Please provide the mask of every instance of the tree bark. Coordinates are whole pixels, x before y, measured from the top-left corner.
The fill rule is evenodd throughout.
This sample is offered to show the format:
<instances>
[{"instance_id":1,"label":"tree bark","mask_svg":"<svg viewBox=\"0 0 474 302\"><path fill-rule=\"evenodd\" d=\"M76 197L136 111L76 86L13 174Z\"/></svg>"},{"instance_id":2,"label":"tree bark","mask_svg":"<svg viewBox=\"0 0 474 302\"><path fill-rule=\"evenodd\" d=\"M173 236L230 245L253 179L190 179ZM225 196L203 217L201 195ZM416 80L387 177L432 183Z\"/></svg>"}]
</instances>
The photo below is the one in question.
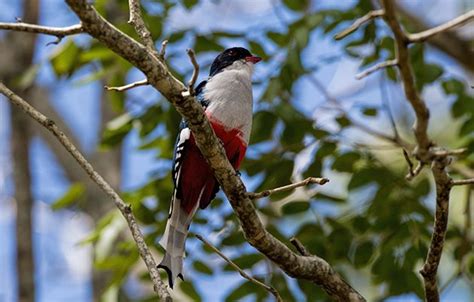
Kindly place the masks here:
<instances>
[{"instance_id":1,"label":"tree bark","mask_svg":"<svg viewBox=\"0 0 474 302\"><path fill-rule=\"evenodd\" d=\"M13 177L15 185L16 217L16 253L18 293L18 301L23 302L35 302L35 272L32 225L32 216L33 198L31 188L31 173L29 165L30 161L29 150L29 145L31 137L31 121L19 108L11 108L11 121L12 125L11 140L11 147L13 163ZM36 39L35 35L29 35L13 32L8 34L3 44L4 49L7 45L10 53L7 57L13 59L14 64L2 64L2 66L11 65L7 68L0 72L0 77L3 78L14 86L17 79L26 69L32 65ZM38 20L39 1L33 0L29 0L24 3L22 19L26 22L36 23ZM28 99L30 95L28 87L18 90L21 95Z\"/></svg>"}]
</instances>

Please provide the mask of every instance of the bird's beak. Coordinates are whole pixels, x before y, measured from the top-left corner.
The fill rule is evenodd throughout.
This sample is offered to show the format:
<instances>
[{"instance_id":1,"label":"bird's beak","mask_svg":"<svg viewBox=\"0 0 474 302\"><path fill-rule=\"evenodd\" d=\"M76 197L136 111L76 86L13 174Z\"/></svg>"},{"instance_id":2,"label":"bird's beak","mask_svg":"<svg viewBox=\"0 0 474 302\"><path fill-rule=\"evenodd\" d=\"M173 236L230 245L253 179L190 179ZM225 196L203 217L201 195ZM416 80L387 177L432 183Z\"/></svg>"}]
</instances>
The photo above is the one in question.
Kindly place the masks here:
<instances>
[{"instance_id":1,"label":"bird's beak","mask_svg":"<svg viewBox=\"0 0 474 302\"><path fill-rule=\"evenodd\" d=\"M246 58L245 56L245 60L248 62L253 62L251 63L255 64L261 61L262 59L262 58L255 56L247 56Z\"/></svg>"}]
</instances>

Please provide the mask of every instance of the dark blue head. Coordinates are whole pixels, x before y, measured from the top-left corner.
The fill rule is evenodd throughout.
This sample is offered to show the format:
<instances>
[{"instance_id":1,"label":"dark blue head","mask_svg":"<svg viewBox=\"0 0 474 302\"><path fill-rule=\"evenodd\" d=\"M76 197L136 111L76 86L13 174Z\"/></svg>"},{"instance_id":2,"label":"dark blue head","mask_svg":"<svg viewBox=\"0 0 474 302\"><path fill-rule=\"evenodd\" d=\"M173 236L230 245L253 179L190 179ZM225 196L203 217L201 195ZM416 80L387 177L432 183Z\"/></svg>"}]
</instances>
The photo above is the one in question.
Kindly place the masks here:
<instances>
[{"instance_id":1,"label":"dark blue head","mask_svg":"<svg viewBox=\"0 0 474 302\"><path fill-rule=\"evenodd\" d=\"M232 47L234 48L229 48L220 53L213 62L211 66L210 73L211 77L223 70L226 67L230 66L236 61L240 60L244 60L248 62L252 62L254 64L258 63L262 58L254 56L246 49L241 47Z\"/></svg>"}]
</instances>

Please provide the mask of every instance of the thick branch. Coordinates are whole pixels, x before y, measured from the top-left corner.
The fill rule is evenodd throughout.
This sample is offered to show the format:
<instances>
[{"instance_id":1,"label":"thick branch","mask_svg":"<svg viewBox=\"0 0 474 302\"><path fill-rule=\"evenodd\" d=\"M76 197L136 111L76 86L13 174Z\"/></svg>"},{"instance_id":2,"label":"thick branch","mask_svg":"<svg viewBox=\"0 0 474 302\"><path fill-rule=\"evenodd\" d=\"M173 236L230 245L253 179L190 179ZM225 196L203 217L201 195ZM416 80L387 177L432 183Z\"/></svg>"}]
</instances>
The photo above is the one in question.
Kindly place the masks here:
<instances>
[{"instance_id":1,"label":"thick branch","mask_svg":"<svg viewBox=\"0 0 474 302\"><path fill-rule=\"evenodd\" d=\"M448 221L449 207L449 197L452 185L450 178L445 170L449 160L448 158L433 161L432 170L435 179L436 187L436 206L434 228L429 249L423 266L419 273L424 277L425 291L425 297L426 301L439 301L439 294L437 282L437 272L443 251Z\"/></svg>"},{"instance_id":2,"label":"thick branch","mask_svg":"<svg viewBox=\"0 0 474 302\"><path fill-rule=\"evenodd\" d=\"M323 185L330 181L329 180L325 178L320 178L311 177L299 182L284 186L273 189L266 190L258 193L248 193L249 197L252 199L257 199L269 196L272 194L281 192L286 191L292 190L299 187L306 186L310 184L316 184Z\"/></svg>"},{"instance_id":3,"label":"thick branch","mask_svg":"<svg viewBox=\"0 0 474 302\"><path fill-rule=\"evenodd\" d=\"M440 25L418 33L414 34L408 34L408 39L410 43L424 42L425 41L433 36L438 34L449 30L453 28L464 24L474 19L474 10L472 10L460 16L459 16L452 20Z\"/></svg>"},{"instance_id":4,"label":"thick branch","mask_svg":"<svg viewBox=\"0 0 474 302\"><path fill-rule=\"evenodd\" d=\"M384 15L384 10L380 9L382 10L377 10L368 12L367 14L360 18L355 21L351 26L339 33L333 37L337 40L341 40L355 31L361 26L367 22L376 18Z\"/></svg>"},{"instance_id":5,"label":"thick branch","mask_svg":"<svg viewBox=\"0 0 474 302\"><path fill-rule=\"evenodd\" d=\"M345 282L331 267L327 262L320 258L299 256L265 230L247 193L244 185L229 162L204 113L202 106L192 97L185 94L187 88L170 73L162 62L144 47L126 35L119 31L100 16L86 0L67 0L68 4L82 21L85 31L103 43L109 48L134 65L144 73L152 86L162 93L164 97L174 105L179 113L186 119L201 152L214 171L216 178L222 187L239 219L248 242L277 264L289 275L297 278L308 279L320 285L335 301L364 301L363 297Z\"/></svg>"},{"instance_id":6,"label":"thick branch","mask_svg":"<svg viewBox=\"0 0 474 302\"><path fill-rule=\"evenodd\" d=\"M42 114L17 95L7 88L4 84L0 82L0 92L8 98L11 103L17 106L35 120L50 131L54 135L87 173L94 182L111 198L126 220L136 243L140 255L144 261L147 267L156 292L164 300L171 300L167 287L160 279L159 273L152 255L146 243L142 233L135 219L130 206L126 205L119 195L113 189L94 169L92 166L72 143L69 139L56 125L53 121Z\"/></svg>"},{"instance_id":7,"label":"thick branch","mask_svg":"<svg viewBox=\"0 0 474 302\"><path fill-rule=\"evenodd\" d=\"M208 241L201 236L197 234L196 233L196 238L197 238L209 247L223 259L233 268L244 278L257 285L263 288L275 296L275 297L278 302L282 302L283 301L277 290L274 288L265 284L249 275L230 259L217 248Z\"/></svg>"}]
</instances>

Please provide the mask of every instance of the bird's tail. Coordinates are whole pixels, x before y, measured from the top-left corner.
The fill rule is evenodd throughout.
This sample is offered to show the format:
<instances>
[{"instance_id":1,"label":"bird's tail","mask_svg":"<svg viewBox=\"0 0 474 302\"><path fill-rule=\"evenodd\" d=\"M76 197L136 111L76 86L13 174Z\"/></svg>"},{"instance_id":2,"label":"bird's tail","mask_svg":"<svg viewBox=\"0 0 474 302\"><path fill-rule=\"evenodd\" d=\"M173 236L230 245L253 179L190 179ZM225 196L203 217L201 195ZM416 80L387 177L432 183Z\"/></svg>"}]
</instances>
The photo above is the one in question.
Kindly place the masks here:
<instances>
[{"instance_id":1,"label":"bird's tail","mask_svg":"<svg viewBox=\"0 0 474 302\"><path fill-rule=\"evenodd\" d=\"M165 232L159 244L166 250L164 257L158 267L164 269L167 273L170 287L173 288L173 284L178 276L183 280L182 269L183 271L183 262L185 247L185 243L190 223L198 205L189 213L184 210L181 206L181 201L175 197L174 197L172 201L171 213L167 223Z\"/></svg>"}]
</instances>

